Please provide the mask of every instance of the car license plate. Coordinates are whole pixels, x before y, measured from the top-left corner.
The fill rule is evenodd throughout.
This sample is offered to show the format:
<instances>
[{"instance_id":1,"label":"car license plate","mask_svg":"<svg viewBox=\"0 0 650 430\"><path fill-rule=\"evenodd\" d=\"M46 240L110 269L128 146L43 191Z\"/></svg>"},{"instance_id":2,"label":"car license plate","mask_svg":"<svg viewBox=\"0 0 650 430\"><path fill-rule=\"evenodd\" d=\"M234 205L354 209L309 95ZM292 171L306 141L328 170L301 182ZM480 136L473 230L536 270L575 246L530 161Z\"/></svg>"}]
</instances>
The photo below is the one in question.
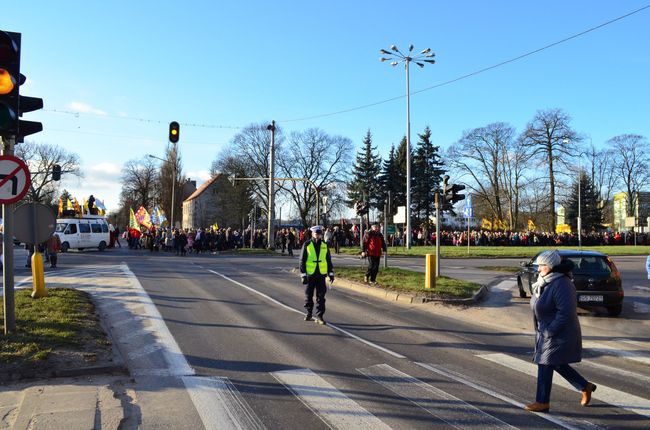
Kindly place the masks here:
<instances>
[{"instance_id":1,"label":"car license plate","mask_svg":"<svg viewBox=\"0 0 650 430\"><path fill-rule=\"evenodd\" d=\"M603 302L604 300L603 296L601 295L580 295L578 301L581 302Z\"/></svg>"}]
</instances>

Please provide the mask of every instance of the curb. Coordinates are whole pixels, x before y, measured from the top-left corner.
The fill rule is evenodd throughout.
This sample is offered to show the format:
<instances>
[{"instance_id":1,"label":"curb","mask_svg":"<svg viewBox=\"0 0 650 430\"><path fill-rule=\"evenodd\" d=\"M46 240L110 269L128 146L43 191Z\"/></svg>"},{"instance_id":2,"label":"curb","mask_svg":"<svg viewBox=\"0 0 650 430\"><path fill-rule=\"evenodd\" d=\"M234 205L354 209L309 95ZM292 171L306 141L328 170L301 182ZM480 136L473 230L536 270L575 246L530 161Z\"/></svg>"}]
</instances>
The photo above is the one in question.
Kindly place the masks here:
<instances>
[{"instance_id":1,"label":"curb","mask_svg":"<svg viewBox=\"0 0 650 430\"><path fill-rule=\"evenodd\" d=\"M128 376L130 372L122 365L104 365L100 366L93 366L53 370L49 372L43 372L39 370L29 371L19 371L0 373L0 386L21 382L43 380L48 380L52 378L60 378L105 375L122 376Z\"/></svg>"},{"instance_id":2,"label":"curb","mask_svg":"<svg viewBox=\"0 0 650 430\"><path fill-rule=\"evenodd\" d=\"M388 301L395 301L410 304L421 304L431 302L456 305L474 305L485 299L489 294L489 288L492 283L482 286L472 297L459 299L439 297L426 297L411 293L394 291L368 285L345 278L337 277L336 287L340 287L378 298ZM298 268L292 268L291 273L298 273Z\"/></svg>"}]
</instances>

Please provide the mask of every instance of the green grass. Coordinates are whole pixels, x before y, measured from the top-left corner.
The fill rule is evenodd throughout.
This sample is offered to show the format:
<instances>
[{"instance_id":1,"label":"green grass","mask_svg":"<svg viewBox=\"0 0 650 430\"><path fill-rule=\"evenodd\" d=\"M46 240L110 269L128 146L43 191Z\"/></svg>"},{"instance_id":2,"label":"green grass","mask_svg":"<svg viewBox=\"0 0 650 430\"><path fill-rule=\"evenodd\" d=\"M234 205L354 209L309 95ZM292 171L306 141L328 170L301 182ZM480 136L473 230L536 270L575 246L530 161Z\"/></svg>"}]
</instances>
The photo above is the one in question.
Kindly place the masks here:
<instances>
[{"instance_id":1,"label":"green grass","mask_svg":"<svg viewBox=\"0 0 650 430\"><path fill-rule=\"evenodd\" d=\"M481 285L472 282L445 277L437 277L436 288L432 290L424 288L425 274L409 270L396 268L381 268L377 279L378 283L378 287L391 290L397 290L420 293L428 295L433 294L433 295L456 298L466 298L471 297L474 293L480 289ZM335 270L337 276L360 282L363 282L366 269L355 267L337 267Z\"/></svg>"},{"instance_id":2,"label":"green grass","mask_svg":"<svg viewBox=\"0 0 650 430\"><path fill-rule=\"evenodd\" d=\"M93 306L89 298L85 293L71 289L50 289L46 297L38 299L31 299L29 290L18 290L15 295L16 317L16 330L8 335L0 335L0 363L7 364L18 364L22 362L28 362L35 363L46 359L53 350L60 349L83 351L87 342L94 342L105 345L109 344L105 334L101 328ZM3 309L0 309L0 318L4 318Z\"/></svg>"},{"instance_id":3,"label":"green grass","mask_svg":"<svg viewBox=\"0 0 650 430\"><path fill-rule=\"evenodd\" d=\"M577 250L578 246L504 246L500 247L494 246L474 246L470 247L469 254L466 246L441 246L441 257L446 258L470 258L474 257L493 258L529 258L544 250L553 249L564 249ZM650 255L650 246L640 245L638 246L630 245L624 246L583 246L582 250L596 251L604 253L608 255ZM423 256L427 254L435 254L435 246L419 246L413 247L409 250L403 247L389 247L388 252L389 256ZM356 255L360 253L359 247L346 247L341 249L341 252L345 254Z\"/></svg>"}]
</instances>

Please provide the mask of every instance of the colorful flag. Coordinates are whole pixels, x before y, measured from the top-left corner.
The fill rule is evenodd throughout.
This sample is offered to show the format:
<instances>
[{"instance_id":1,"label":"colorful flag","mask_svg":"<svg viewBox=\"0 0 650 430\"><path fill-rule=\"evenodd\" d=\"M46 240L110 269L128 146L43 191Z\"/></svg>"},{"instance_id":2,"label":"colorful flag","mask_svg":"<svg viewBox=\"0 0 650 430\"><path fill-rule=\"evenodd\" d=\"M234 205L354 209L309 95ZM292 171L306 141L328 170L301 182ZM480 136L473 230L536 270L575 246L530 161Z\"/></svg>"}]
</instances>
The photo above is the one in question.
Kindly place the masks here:
<instances>
[{"instance_id":1,"label":"colorful flag","mask_svg":"<svg viewBox=\"0 0 650 430\"><path fill-rule=\"evenodd\" d=\"M57 217L63 216L62 215L63 211L63 202L62 197L60 197L58 206Z\"/></svg>"},{"instance_id":2,"label":"colorful flag","mask_svg":"<svg viewBox=\"0 0 650 430\"><path fill-rule=\"evenodd\" d=\"M535 224L532 219L529 219L528 222L528 230L530 231L534 231L536 228Z\"/></svg>"},{"instance_id":3,"label":"colorful flag","mask_svg":"<svg viewBox=\"0 0 650 430\"><path fill-rule=\"evenodd\" d=\"M132 208L129 208L130 211L129 228L139 230L139 226Z\"/></svg>"},{"instance_id":4,"label":"colorful flag","mask_svg":"<svg viewBox=\"0 0 650 430\"><path fill-rule=\"evenodd\" d=\"M105 215L106 213L106 208L104 204L101 200L97 199L95 201L95 206L98 210L99 215Z\"/></svg>"},{"instance_id":5,"label":"colorful flag","mask_svg":"<svg viewBox=\"0 0 650 430\"><path fill-rule=\"evenodd\" d=\"M212 229L214 230L218 230L219 229L218 222L214 221L216 222L212 225Z\"/></svg>"},{"instance_id":6,"label":"colorful flag","mask_svg":"<svg viewBox=\"0 0 650 430\"><path fill-rule=\"evenodd\" d=\"M167 219L164 212L161 208L158 208L158 216L160 224L161 225L167 221Z\"/></svg>"},{"instance_id":7,"label":"colorful flag","mask_svg":"<svg viewBox=\"0 0 650 430\"><path fill-rule=\"evenodd\" d=\"M142 206L136 211L135 215L136 221L137 219L138 224L142 225L149 229L152 227L151 218L149 214L146 209Z\"/></svg>"},{"instance_id":8,"label":"colorful flag","mask_svg":"<svg viewBox=\"0 0 650 430\"><path fill-rule=\"evenodd\" d=\"M158 208L156 207L154 207L151 213L150 220L153 225L159 225L160 223L159 217L158 214Z\"/></svg>"},{"instance_id":9,"label":"colorful flag","mask_svg":"<svg viewBox=\"0 0 650 430\"><path fill-rule=\"evenodd\" d=\"M482 219L481 229L486 230L492 230L492 222L489 220L485 218Z\"/></svg>"},{"instance_id":10,"label":"colorful flag","mask_svg":"<svg viewBox=\"0 0 650 430\"><path fill-rule=\"evenodd\" d=\"M72 203L76 214L78 214L81 219L82 216L82 212L79 204L76 198L73 197L73 201Z\"/></svg>"},{"instance_id":11,"label":"colorful flag","mask_svg":"<svg viewBox=\"0 0 650 430\"><path fill-rule=\"evenodd\" d=\"M66 204L66 210L74 210L74 207L70 199L68 197Z\"/></svg>"}]
</instances>

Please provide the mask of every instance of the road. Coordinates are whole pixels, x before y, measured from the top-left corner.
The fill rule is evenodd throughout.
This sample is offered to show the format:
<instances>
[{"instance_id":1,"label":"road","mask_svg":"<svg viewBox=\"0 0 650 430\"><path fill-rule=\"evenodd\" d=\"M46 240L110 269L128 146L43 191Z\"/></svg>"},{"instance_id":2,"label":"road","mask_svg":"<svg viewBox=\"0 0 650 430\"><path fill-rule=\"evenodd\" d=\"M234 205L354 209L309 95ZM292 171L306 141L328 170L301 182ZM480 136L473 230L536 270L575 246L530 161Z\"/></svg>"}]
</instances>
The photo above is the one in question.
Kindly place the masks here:
<instances>
[{"instance_id":1,"label":"road","mask_svg":"<svg viewBox=\"0 0 650 430\"><path fill-rule=\"evenodd\" d=\"M228 421L233 427L281 429L302 428L410 428L419 429L442 428L577 428L584 429L617 428L646 429L650 423L650 395L647 389L650 378L650 330L627 331L634 320L605 318L606 332L584 321L599 318L582 314L586 345L585 361L575 366L591 381L599 385L592 408L580 407L578 393L559 384L552 390L552 414L530 414L520 408L534 399L535 369L530 362L533 341L530 331L530 314L520 320L514 317L509 308L525 309L528 304L511 300L507 308L489 304L470 310L432 304L409 306L367 297L335 287L327 294L327 327L302 321L302 288L296 275L290 272L298 260L282 256L207 255L182 257L121 249L104 252L69 253L61 256L57 276L66 276L65 271L94 279L117 267L132 274L147 294L133 293L128 297L151 298L164 323L158 329L168 329L182 356L160 360L155 355L166 348L155 346L167 337L158 333L151 346L143 339L128 356L139 359L148 356L158 366L135 376L140 382L159 374L158 385L167 377L185 386L196 411L185 411L207 427ZM513 295L503 285L494 295ZM165 388L150 382L151 390ZM184 370L186 362L193 371Z\"/></svg>"}]
</instances>

